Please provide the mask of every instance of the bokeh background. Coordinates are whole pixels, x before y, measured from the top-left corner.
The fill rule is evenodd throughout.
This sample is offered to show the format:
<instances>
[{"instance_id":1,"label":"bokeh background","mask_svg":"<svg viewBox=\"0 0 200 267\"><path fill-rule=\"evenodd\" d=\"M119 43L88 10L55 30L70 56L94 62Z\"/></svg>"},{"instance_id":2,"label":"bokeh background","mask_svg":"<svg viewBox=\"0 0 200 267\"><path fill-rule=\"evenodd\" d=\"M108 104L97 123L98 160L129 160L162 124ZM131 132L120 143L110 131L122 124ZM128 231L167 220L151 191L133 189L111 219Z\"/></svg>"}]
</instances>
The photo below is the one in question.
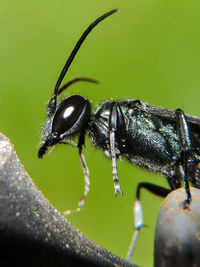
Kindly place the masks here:
<instances>
[{"instance_id":1,"label":"bokeh background","mask_svg":"<svg viewBox=\"0 0 200 267\"><path fill-rule=\"evenodd\" d=\"M173 109L182 108L188 113L200 116L199 103L200 71L200 2L195 0L187 1L169 0L165 1L155 0L103 0L99 1L85 0L59 0L55 1L49 0L17 0L0 0L0 130L12 140L22 162L38 187L55 207L61 212L67 209L74 209L82 194L84 185L82 172L77 150L68 146L59 146L48 156L41 160L37 159L37 153L41 129L41 124L46 120L45 112L46 104L52 93L59 74L69 54L83 31L97 17L114 8L120 8L120 12L111 16L103 22L91 33L82 47L70 69L66 80L81 76L95 78L101 81L99 85L81 83L74 85L64 95L80 94L91 100L94 111L98 104L106 100L127 98L144 100L149 103ZM87 150L86 158L91 174L91 186L85 209L79 213L72 214L68 219L78 228L91 239L117 255L125 258L133 230L132 206L135 198L136 185L141 181L150 181L162 185L168 185L163 177L138 168L123 160L118 163L120 182L125 196L114 196L111 168L111 161L104 156L102 152L94 148L88 138L86 142ZM149 226L142 229L135 253L134 263L149 267L153 265L153 246L155 222L161 199L143 191L142 198L145 224Z\"/></svg>"}]
</instances>

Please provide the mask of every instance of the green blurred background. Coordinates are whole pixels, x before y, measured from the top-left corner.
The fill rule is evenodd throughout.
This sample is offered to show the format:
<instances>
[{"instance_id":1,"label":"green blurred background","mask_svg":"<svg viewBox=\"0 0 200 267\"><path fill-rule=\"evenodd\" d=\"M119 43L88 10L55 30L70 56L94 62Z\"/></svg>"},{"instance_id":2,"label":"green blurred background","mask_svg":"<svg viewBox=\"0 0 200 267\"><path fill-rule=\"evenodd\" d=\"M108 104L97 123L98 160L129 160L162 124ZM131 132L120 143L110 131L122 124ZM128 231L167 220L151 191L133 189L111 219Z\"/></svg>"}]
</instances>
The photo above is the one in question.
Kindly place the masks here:
<instances>
[{"instance_id":1,"label":"green blurred background","mask_svg":"<svg viewBox=\"0 0 200 267\"><path fill-rule=\"evenodd\" d=\"M199 104L200 68L200 1L152 0L108 0L94 1L34 0L26 1L0 0L0 89L0 130L12 140L22 162L38 187L55 207L61 212L67 209L74 209L82 194L84 184L77 149L67 146L59 146L48 156L41 160L37 159L37 153L41 129L41 124L46 120L45 112L46 104L52 93L59 74L69 54L83 31L97 17L114 8L120 8L120 12L111 16L103 22L90 34L72 65L68 74L68 79L81 76L95 78L101 81L99 85L80 83L73 86L65 95L80 94L91 100L95 111L97 104L108 99L136 98L155 105L165 106L172 109L183 108L188 113L200 116ZM132 208L137 183L141 181L150 181L162 185L166 185L165 179L161 176L140 169L128 163L124 160L118 163L120 182L125 196L114 196L111 168L111 161L104 156L102 152L95 149L87 138L87 154L86 158L91 174L91 186L85 209L79 213L72 214L69 218L72 224L94 241L119 256L125 257L133 231ZM153 248L154 230L157 214L161 200L144 191L142 195L145 224L149 225L142 230L135 253L134 263L149 267L153 265Z\"/></svg>"}]
</instances>

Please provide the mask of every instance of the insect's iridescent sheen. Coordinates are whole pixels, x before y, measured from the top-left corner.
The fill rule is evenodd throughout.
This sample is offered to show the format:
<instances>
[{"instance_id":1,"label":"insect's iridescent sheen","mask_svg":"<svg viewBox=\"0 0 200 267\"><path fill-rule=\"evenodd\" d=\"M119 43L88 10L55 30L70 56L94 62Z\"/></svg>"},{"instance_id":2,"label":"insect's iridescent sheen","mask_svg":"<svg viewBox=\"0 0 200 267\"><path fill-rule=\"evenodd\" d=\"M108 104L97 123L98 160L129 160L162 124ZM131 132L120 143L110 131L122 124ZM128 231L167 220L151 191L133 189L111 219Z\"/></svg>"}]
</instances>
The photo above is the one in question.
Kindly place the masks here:
<instances>
[{"instance_id":1,"label":"insect's iridescent sheen","mask_svg":"<svg viewBox=\"0 0 200 267\"><path fill-rule=\"evenodd\" d=\"M182 154L182 150L177 130L177 123L173 118L152 114L150 110L154 108L146 103L138 100L127 100L123 101L118 101L122 111L122 116L124 116L125 124L125 129L123 129L118 125L115 136L115 141L117 156L123 156L133 163L140 166L155 172L159 172L168 176L173 188L179 187L181 185L181 181L179 171L179 161L181 161ZM95 114L91 118L89 125L88 132L94 145L106 151L106 155L109 155L110 148L109 137L109 119L112 102L105 102L100 106ZM200 163L200 155L199 151L200 147L200 143L196 143L192 148L192 153L190 156L188 163L188 179L195 187L199 187L200 175L199 177ZM197 136L196 141L200 142L200 132L194 132ZM124 141L117 136L120 135L121 131L124 131ZM197 125L190 123L192 128L200 129L199 125Z\"/></svg>"},{"instance_id":2,"label":"insect's iridescent sheen","mask_svg":"<svg viewBox=\"0 0 200 267\"><path fill-rule=\"evenodd\" d=\"M171 189L165 189L151 184L143 183L139 183L137 191L137 199L139 199L139 194L140 188L144 187L155 194L165 196L170 191L180 187L184 183L186 191L186 202L189 204L191 197L189 186L189 182L195 187L200 188L200 118L190 115L184 114L183 110L178 109L174 111L161 107L153 106L139 100L109 101L102 103L94 114L91 111L91 105L90 101L79 95L73 95L66 98L57 103L58 96L72 84L79 81L96 82L92 79L80 77L70 81L61 87L61 84L73 60L86 37L97 24L117 11L113 10L98 18L84 31L73 49L64 66L56 83L54 91L47 108L48 119L44 127L44 131L42 143L37 155L41 158L47 151L49 147L59 144L70 144L77 147L80 157L85 179L85 190L78 207L81 207L84 203L84 199L87 195L89 191L89 171L84 157L83 150L85 143L85 137L88 133L93 144L105 152L106 156L110 157L112 161L112 175L114 184L115 194L122 193L118 178L117 165L117 157L124 157L134 164L165 175ZM78 135L78 143L74 144L71 139Z\"/></svg>"}]
</instances>

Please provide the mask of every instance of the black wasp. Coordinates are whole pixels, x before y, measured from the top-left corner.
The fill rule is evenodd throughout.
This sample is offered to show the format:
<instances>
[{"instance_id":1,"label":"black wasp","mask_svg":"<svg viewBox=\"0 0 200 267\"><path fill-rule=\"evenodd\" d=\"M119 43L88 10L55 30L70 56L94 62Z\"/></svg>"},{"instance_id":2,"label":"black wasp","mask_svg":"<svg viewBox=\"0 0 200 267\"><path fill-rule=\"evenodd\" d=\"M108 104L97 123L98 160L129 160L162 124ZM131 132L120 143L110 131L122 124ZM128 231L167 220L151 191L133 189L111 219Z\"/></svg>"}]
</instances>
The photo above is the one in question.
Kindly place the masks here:
<instances>
[{"instance_id":1,"label":"black wasp","mask_svg":"<svg viewBox=\"0 0 200 267\"><path fill-rule=\"evenodd\" d=\"M139 199L140 191L142 187L147 189L152 192L163 197L173 190L180 187L184 183L186 191L186 199L185 203L189 203L191 199L189 183L200 189L200 118L193 116L184 114L183 110L179 109L174 111L161 107L149 105L143 101L137 100L128 100L104 102L98 108L94 114L91 113L91 103L86 99L79 95L73 95L67 98L63 99L57 103L57 97L72 84L81 81L96 82L95 80L84 78L77 78L68 82L64 86L60 87L61 83L82 43L90 32L96 25L107 17L116 12L118 10L112 10L97 19L85 30L72 51L57 81L54 91L47 108L47 112L48 118L44 128L43 141L38 153L39 158L42 158L49 148L58 144L67 144L76 146L78 148L85 179L85 188L83 196L79 204L79 208L84 204L84 200L88 193L89 189L89 173L83 153L86 133L89 135L93 144L104 151L106 155L112 159L112 172L115 190L115 194L122 193L118 179L116 159L124 155L131 162L139 166L144 167L152 171L164 174L167 178L170 189L165 189L161 187L147 183L140 183L137 192L137 199ZM71 138L78 135L78 144L74 144ZM139 229L141 225L135 225Z\"/></svg>"}]
</instances>

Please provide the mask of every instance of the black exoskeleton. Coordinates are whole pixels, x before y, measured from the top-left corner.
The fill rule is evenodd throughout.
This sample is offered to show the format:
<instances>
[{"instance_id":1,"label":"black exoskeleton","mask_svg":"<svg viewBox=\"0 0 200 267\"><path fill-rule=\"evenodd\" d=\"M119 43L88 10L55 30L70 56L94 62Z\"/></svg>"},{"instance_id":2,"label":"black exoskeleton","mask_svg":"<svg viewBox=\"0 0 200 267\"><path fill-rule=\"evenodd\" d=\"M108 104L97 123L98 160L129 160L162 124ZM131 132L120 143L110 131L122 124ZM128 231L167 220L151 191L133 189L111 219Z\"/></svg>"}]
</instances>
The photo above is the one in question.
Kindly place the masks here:
<instances>
[{"instance_id":1,"label":"black exoskeleton","mask_svg":"<svg viewBox=\"0 0 200 267\"><path fill-rule=\"evenodd\" d=\"M137 165L148 169L155 172L159 172L167 176L170 186L172 190L181 186L182 180L188 180L194 187L200 187L200 125L200 119L189 115L185 116L183 111L179 109L175 111L170 110L160 107L156 107L160 114L155 114L155 108L142 101L136 100L127 100L115 102L106 102L102 104L91 118L89 123L88 132L94 145L104 150L108 156L110 153L110 135L112 128L115 134L115 151L116 157L125 156L128 160ZM113 108L116 112L113 113Z\"/></svg>"},{"instance_id":2,"label":"black exoskeleton","mask_svg":"<svg viewBox=\"0 0 200 267\"><path fill-rule=\"evenodd\" d=\"M145 188L157 195L164 197L171 191L185 184L186 194L185 206L190 203L191 198L189 184L190 183L195 187L200 188L200 118L193 116L184 114L183 110L178 109L174 111L161 107L149 105L143 101L137 100L129 100L105 102L92 115L90 101L79 95L73 95L66 98L57 103L57 97L72 84L80 81L84 81L96 83L98 81L87 78L77 78L68 82L64 86L60 87L61 83L81 45L89 33L98 23L118 10L112 10L97 19L85 30L72 51L57 81L54 91L47 108L48 119L44 128L43 139L42 144L38 152L39 159L47 152L48 148L57 144L69 144L78 147L80 157L85 179L85 189L77 210L84 205L84 200L89 191L89 171L85 161L85 158L82 150L85 143L85 135L89 134L93 144L104 151L106 155L112 159L112 172L115 190L115 194L122 193L118 179L116 159L120 157L124 156L132 163L150 170L164 174L167 178L170 189L164 189L158 186L147 183L139 183L137 191L137 198L139 201L140 191L141 188ZM78 135L79 137L78 144L76 144L70 139ZM135 229L140 229L143 223L138 223Z\"/></svg>"}]
</instances>

